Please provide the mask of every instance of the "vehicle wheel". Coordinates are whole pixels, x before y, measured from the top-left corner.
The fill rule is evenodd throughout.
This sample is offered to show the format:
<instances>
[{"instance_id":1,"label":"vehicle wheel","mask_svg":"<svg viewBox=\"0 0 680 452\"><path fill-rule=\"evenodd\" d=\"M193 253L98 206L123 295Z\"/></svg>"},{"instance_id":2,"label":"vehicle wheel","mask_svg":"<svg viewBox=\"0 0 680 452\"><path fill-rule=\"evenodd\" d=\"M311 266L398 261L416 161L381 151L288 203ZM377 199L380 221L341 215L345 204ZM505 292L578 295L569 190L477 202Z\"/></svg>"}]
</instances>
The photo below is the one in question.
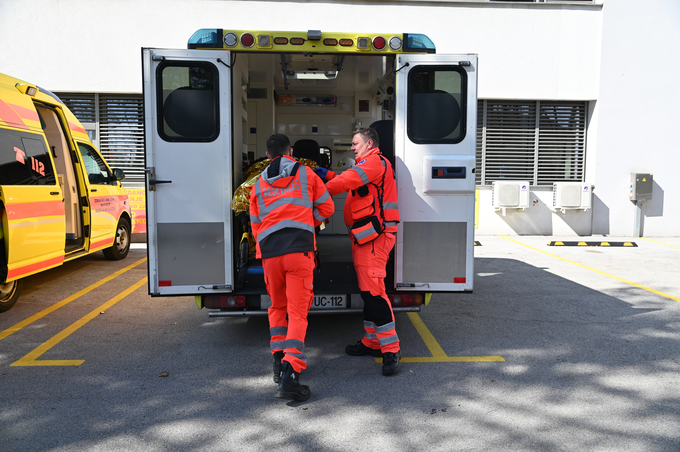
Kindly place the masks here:
<instances>
[{"instance_id":1,"label":"vehicle wheel","mask_svg":"<svg viewBox=\"0 0 680 452\"><path fill-rule=\"evenodd\" d=\"M131 240L131 227L129 222L126 218L121 218L118 223L116 233L113 245L109 248L103 250L104 255L107 259L114 260L120 260L125 258L129 252Z\"/></svg>"},{"instance_id":2,"label":"vehicle wheel","mask_svg":"<svg viewBox=\"0 0 680 452\"><path fill-rule=\"evenodd\" d=\"M0 312L4 312L7 311L13 307L18 299L21 289L22 284L22 280L17 280L0 285Z\"/></svg>"}]
</instances>

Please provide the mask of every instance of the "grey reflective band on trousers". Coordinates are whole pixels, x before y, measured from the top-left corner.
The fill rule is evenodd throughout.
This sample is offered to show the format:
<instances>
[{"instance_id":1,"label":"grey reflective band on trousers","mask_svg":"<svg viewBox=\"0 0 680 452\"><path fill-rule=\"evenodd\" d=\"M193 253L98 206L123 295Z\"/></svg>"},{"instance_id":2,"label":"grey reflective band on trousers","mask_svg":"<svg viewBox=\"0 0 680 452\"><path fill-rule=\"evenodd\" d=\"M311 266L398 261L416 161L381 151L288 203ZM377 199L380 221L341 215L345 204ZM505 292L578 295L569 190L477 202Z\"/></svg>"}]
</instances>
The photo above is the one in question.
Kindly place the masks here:
<instances>
[{"instance_id":1,"label":"grey reflective band on trousers","mask_svg":"<svg viewBox=\"0 0 680 452\"><path fill-rule=\"evenodd\" d=\"M270 334L271 336L286 335L287 333L288 328L286 326L282 326L280 327L274 327L270 328Z\"/></svg>"},{"instance_id":2,"label":"grey reflective band on trousers","mask_svg":"<svg viewBox=\"0 0 680 452\"><path fill-rule=\"evenodd\" d=\"M384 325L375 327L376 333L384 333L390 330L395 328L395 323L394 321Z\"/></svg>"}]
</instances>

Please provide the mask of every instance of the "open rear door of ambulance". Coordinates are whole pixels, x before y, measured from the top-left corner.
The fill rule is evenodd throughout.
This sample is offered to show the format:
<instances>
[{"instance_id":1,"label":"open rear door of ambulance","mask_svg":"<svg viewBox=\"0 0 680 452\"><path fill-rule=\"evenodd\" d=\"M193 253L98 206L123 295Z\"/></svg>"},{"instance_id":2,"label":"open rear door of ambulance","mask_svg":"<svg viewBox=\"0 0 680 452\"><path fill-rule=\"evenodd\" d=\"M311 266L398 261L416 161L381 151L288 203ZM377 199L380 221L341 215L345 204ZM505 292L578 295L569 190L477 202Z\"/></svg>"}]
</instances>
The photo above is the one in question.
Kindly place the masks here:
<instances>
[{"instance_id":1,"label":"open rear door of ambulance","mask_svg":"<svg viewBox=\"0 0 680 452\"><path fill-rule=\"evenodd\" d=\"M477 95L477 55L405 55L401 54L396 59L396 83L395 150L400 222L395 249L395 287L400 291L437 292L472 291L473 285L476 125Z\"/></svg>"},{"instance_id":2,"label":"open rear door of ambulance","mask_svg":"<svg viewBox=\"0 0 680 452\"><path fill-rule=\"evenodd\" d=\"M174 50L142 49L145 131L145 149L147 180L147 226L149 281L149 292L153 295L192 295L230 292L233 287L230 198L232 191L231 112L230 100L231 84L230 55L227 51Z\"/></svg>"}]
</instances>

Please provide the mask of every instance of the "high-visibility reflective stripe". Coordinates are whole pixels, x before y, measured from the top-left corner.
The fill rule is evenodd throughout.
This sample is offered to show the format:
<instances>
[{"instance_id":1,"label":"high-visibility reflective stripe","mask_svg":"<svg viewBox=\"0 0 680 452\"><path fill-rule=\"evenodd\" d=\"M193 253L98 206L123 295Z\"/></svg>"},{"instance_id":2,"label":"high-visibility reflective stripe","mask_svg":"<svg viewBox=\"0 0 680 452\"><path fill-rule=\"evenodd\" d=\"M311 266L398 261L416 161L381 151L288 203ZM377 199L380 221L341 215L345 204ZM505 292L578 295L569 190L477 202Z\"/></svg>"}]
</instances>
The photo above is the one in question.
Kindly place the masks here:
<instances>
[{"instance_id":1,"label":"high-visibility reflective stripe","mask_svg":"<svg viewBox=\"0 0 680 452\"><path fill-rule=\"evenodd\" d=\"M250 215L250 219L251 223L260 224L261 224L261 222L260 218L252 215Z\"/></svg>"},{"instance_id":2,"label":"high-visibility reflective stripe","mask_svg":"<svg viewBox=\"0 0 680 452\"><path fill-rule=\"evenodd\" d=\"M63 223L64 221L63 217L59 217L57 218L47 218L38 220L28 221L19 221L13 222L9 224L9 229L21 228L25 227L41 225L56 223Z\"/></svg>"},{"instance_id":3,"label":"high-visibility reflective stripe","mask_svg":"<svg viewBox=\"0 0 680 452\"><path fill-rule=\"evenodd\" d=\"M383 204L383 208L386 210L391 209L398 209L398 206L396 202L384 202Z\"/></svg>"},{"instance_id":4,"label":"high-visibility reflective stripe","mask_svg":"<svg viewBox=\"0 0 680 452\"><path fill-rule=\"evenodd\" d=\"M81 132L79 133L87 134L86 130L83 128L74 123L70 122L69 121L69 126L72 131Z\"/></svg>"},{"instance_id":5,"label":"high-visibility reflective stripe","mask_svg":"<svg viewBox=\"0 0 680 452\"><path fill-rule=\"evenodd\" d=\"M54 258L32 264L22 267L8 270L7 279L12 279L31 273L36 272L39 270L45 269L62 264L65 256L61 255Z\"/></svg>"},{"instance_id":6,"label":"high-visibility reflective stripe","mask_svg":"<svg viewBox=\"0 0 680 452\"><path fill-rule=\"evenodd\" d=\"M269 235L275 232L285 228L295 228L309 231L314 233L314 226L301 222L290 220L283 220L272 226L266 229L260 231L257 236L257 242L260 242Z\"/></svg>"},{"instance_id":7,"label":"high-visibility reflective stripe","mask_svg":"<svg viewBox=\"0 0 680 452\"><path fill-rule=\"evenodd\" d=\"M365 337L368 339L376 339L377 337L375 333L367 333L369 332L365 333Z\"/></svg>"},{"instance_id":8,"label":"high-visibility reflective stripe","mask_svg":"<svg viewBox=\"0 0 680 452\"><path fill-rule=\"evenodd\" d=\"M273 350L282 350L286 347L285 346L286 341L282 341L274 341L270 343L270 349Z\"/></svg>"},{"instance_id":9,"label":"high-visibility reflective stripe","mask_svg":"<svg viewBox=\"0 0 680 452\"><path fill-rule=\"evenodd\" d=\"M370 180L365 172L362 168L356 166L350 169L353 170L360 176L363 184L364 185L368 184Z\"/></svg>"},{"instance_id":10,"label":"high-visibility reflective stripe","mask_svg":"<svg viewBox=\"0 0 680 452\"><path fill-rule=\"evenodd\" d=\"M395 335L384 338L378 338L378 342L379 342L381 346L386 345L393 343L400 341L399 340L396 334Z\"/></svg>"},{"instance_id":11,"label":"high-visibility reflective stripe","mask_svg":"<svg viewBox=\"0 0 680 452\"><path fill-rule=\"evenodd\" d=\"M317 208L314 208L313 211L314 218L321 222L322 222L327 218L321 215L320 215Z\"/></svg>"},{"instance_id":12,"label":"high-visibility reflective stripe","mask_svg":"<svg viewBox=\"0 0 680 452\"><path fill-rule=\"evenodd\" d=\"M374 322L372 322L364 320L364 327L367 328L375 329L375 326Z\"/></svg>"},{"instance_id":13,"label":"high-visibility reflective stripe","mask_svg":"<svg viewBox=\"0 0 680 452\"><path fill-rule=\"evenodd\" d=\"M317 206L322 204L327 201L330 197L330 195L328 191L326 190L319 198L314 201L314 206Z\"/></svg>"},{"instance_id":14,"label":"high-visibility reflective stripe","mask_svg":"<svg viewBox=\"0 0 680 452\"><path fill-rule=\"evenodd\" d=\"M270 334L271 336L286 335L287 333L288 328L284 326L279 326L281 327L274 327L270 328Z\"/></svg>"},{"instance_id":15,"label":"high-visibility reflective stripe","mask_svg":"<svg viewBox=\"0 0 680 452\"><path fill-rule=\"evenodd\" d=\"M375 230L372 223L367 223L365 226L359 229L352 229L352 233L356 240L360 243L365 240L369 239L372 237L377 237L379 234Z\"/></svg>"},{"instance_id":16,"label":"high-visibility reflective stripe","mask_svg":"<svg viewBox=\"0 0 680 452\"><path fill-rule=\"evenodd\" d=\"M114 239L113 237L96 242L92 243L90 246L90 250L94 250L94 249L110 245L113 243Z\"/></svg>"},{"instance_id":17,"label":"high-visibility reflective stripe","mask_svg":"<svg viewBox=\"0 0 680 452\"><path fill-rule=\"evenodd\" d=\"M63 202L61 200L57 201L49 201L29 203L8 204L4 206L7 213L9 221L16 220L40 217L61 216L65 214Z\"/></svg>"},{"instance_id":18,"label":"high-visibility reflective stripe","mask_svg":"<svg viewBox=\"0 0 680 452\"><path fill-rule=\"evenodd\" d=\"M391 227L396 227L398 224L398 222L394 221L385 221L384 225L385 225L386 228Z\"/></svg>"},{"instance_id":19,"label":"high-visibility reflective stripe","mask_svg":"<svg viewBox=\"0 0 680 452\"><path fill-rule=\"evenodd\" d=\"M25 124L21 118L14 110L11 106L0 99L0 119L9 125L19 128L24 129L30 128Z\"/></svg>"},{"instance_id":20,"label":"high-visibility reflective stripe","mask_svg":"<svg viewBox=\"0 0 680 452\"><path fill-rule=\"evenodd\" d=\"M301 352L302 353L304 353L304 349L305 347L304 342L301 341L296 339L289 339L285 341L285 345L284 349L295 349Z\"/></svg>"},{"instance_id":21,"label":"high-visibility reflective stripe","mask_svg":"<svg viewBox=\"0 0 680 452\"><path fill-rule=\"evenodd\" d=\"M395 328L395 322L391 322L381 326L376 326L376 333L384 333L389 331Z\"/></svg>"},{"instance_id":22,"label":"high-visibility reflective stripe","mask_svg":"<svg viewBox=\"0 0 680 452\"><path fill-rule=\"evenodd\" d=\"M305 363L307 363L306 357L304 354L294 353L286 353L286 356L292 356L297 358L301 361Z\"/></svg>"}]
</instances>

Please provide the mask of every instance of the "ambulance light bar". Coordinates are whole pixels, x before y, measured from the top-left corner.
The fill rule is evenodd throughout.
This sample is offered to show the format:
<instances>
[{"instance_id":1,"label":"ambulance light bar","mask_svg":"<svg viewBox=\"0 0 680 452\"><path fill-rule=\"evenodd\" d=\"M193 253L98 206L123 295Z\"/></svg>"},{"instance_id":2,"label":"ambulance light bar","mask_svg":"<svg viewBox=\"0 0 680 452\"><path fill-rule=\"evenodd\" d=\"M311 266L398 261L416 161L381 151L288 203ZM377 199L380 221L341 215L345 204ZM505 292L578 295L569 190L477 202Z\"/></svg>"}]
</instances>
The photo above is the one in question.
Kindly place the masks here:
<instances>
[{"instance_id":1,"label":"ambulance light bar","mask_svg":"<svg viewBox=\"0 0 680 452\"><path fill-rule=\"evenodd\" d=\"M382 53L386 54L407 53L436 53L436 49L433 43L425 34L363 34L322 32L318 30L310 30L306 32L294 32L262 31L258 32L214 29L200 29L194 33L188 42L188 49L223 49L237 51L265 51L279 53L285 52L340 53L347 53L353 51L364 53Z\"/></svg>"}]
</instances>

